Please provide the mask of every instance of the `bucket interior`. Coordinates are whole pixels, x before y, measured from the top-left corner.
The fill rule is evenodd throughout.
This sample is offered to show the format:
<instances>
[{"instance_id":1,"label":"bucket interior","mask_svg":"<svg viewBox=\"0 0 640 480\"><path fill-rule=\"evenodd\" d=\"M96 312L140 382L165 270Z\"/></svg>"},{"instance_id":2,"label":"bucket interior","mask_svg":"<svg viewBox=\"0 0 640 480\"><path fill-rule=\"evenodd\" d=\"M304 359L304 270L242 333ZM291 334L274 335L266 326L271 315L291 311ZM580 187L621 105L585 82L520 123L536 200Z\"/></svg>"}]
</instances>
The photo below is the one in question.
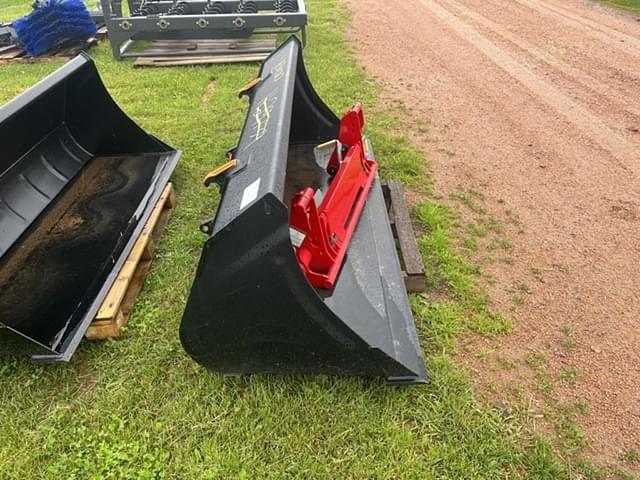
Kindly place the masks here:
<instances>
[{"instance_id":1,"label":"bucket interior","mask_svg":"<svg viewBox=\"0 0 640 480\"><path fill-rule=\"evenodd\" d=\"M146 220L178 160L179 153L148 134L123 113L106 90L91 59L81 54L0 108L0 142L5 146L0 161L0 337L0 356L8 351L9 343L18 345L17 352L37 355L39 361L64 361L70 358L109 288L141 228L140 222Z\"/></svg>"},{"instance_id":2,"label":"bucket interior","mask_svg":"<svg viewBox=\"0 0 640 480\"><path fill-rule=\"evenodd\" d=\"M0 318L3 323L32 339L52 349L63 343L66 334L72 332L89 308L134 229L164 155L160 153L153 154L109 155L92 157L31 226L18 243L0 259Z\"/></svg>"}]
</instances>

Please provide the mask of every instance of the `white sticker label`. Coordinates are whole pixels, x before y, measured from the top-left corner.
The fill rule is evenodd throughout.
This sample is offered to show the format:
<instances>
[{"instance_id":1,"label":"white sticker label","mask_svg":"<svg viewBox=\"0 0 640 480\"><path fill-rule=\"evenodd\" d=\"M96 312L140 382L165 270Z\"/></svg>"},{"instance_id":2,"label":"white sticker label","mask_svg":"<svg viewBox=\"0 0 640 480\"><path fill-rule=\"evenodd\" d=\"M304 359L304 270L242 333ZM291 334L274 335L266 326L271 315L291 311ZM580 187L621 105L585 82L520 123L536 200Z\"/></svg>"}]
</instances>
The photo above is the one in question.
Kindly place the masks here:
<instances>
[{"instance_id":1,"label":"white sticker label","mask_svg":"<svg viewBox=\"0 0 640 480\"><path fill-rule=\"evenodd\" d=\"M260 182L261 178L259 178L244 189L243 195L241 200L240 209L241 210L256 199L259 191Z\"/></svg>"},{"instance_id":2,"label":"white sticker label","mask_svg":"<svg viewBox=\"0 0 640 480\"><path fill-rule=\"evenodd\" d=\"M297 248L301 246L304 241L306 237L306 234L294 228L290 228L290 236L292 244Z\"/></svg>"}]
</instances>

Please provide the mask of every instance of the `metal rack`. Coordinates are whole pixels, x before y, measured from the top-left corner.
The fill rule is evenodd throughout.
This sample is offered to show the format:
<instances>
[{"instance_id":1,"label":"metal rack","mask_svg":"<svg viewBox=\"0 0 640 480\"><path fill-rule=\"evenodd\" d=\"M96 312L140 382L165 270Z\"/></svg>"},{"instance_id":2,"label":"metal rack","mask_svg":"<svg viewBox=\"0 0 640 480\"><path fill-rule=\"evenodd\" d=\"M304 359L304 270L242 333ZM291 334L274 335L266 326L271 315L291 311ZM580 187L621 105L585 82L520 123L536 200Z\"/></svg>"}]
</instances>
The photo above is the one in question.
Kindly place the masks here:
<instances>
[{"instance_id":1,"label":"metal rack","mask_svg":"<svg viewBox=\"0 0 640 480\"><path fill-rule=\"evenodd\" d=\"M145 51L136 51L134 45L139 41L168 40L243 39L259 34L301 33L302 43L306 44L306 33L307 15L304 0L257 0L253 1L241 0L177 0L173 1L159 0L128 0L129 15L124 15L122 0L100 0L114 57L118 59L145 56ZM171 55L185 55L191 52L177 49Z\"/></svg>"}]
</instances>

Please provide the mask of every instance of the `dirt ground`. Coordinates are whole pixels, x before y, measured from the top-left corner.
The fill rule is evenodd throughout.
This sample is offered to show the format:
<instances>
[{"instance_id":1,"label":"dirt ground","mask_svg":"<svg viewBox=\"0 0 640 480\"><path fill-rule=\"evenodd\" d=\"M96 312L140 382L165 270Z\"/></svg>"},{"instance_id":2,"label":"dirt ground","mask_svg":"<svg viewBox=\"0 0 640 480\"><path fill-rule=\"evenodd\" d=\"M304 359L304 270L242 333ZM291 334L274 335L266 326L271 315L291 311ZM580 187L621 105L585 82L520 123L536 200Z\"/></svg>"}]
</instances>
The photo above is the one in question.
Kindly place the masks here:
<instances>
[{"instance_id":1,"label":"dirt ground","mask_svg":"<svg viewBox=\"0 0 640 480\"><path fill-rule=\"evenodd\" d=\"M412 113L428 122L428 139L421 144L432 162L435 193L447 198L451 192L472 189L482 192L486 209L499 216L508 208L514 218L520 218L519 228L508 230L513 262L486 265L497 281L489 287L498 308L512 312L514 286L526 284L529 292L513 314L514 334L501 338L496 353L506 358L522 358L532 351L543 352L551 376L561 372L577 372L576 382L558 382L554 389L561 401L586 401L588 413L579 421L588 436L591 454L601 461L619 463L623 453L640 446L640 172L640 16L576 0L344 0L354 16L351 37L361 63L385 85L383 96L389 101L402 100ZM489 371L480 364L473 369L479 381L504 381L504 374Z\"/></svg>"}]
</instances>

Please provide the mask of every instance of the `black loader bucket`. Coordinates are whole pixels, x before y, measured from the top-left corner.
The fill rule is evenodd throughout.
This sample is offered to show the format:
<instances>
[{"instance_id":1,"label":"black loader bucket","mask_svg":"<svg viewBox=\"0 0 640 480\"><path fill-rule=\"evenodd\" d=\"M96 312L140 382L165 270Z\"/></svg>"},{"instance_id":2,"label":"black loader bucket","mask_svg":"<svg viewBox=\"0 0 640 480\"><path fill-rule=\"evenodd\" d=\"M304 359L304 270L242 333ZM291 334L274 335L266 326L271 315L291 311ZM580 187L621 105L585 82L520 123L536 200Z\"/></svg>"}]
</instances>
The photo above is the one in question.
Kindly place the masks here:
<instances>
[{"instance_id":1,"label":"black loader bucket","mask_svg":"<svg viewBox=\"0 0 640 480\"><path fill-rule=\"evenodd\" d=\"M383 376L390 383L422 383L426 381L424 363L409 304L371 148L360 132L364 122L361 106L355 106L340 121L316 95L305 72L298 40L292 36L264 61L258 78L242 91L250 96L250 109L237 147L229 152L229 162L208 175L204 183L219 183L222 195L216 217L200 226L208 236L180 328L181 341L191 357L209 369L229 374L252 373L314 373Z\"/></svg>"},{"instance_id":2,"label":"black loader bucket","mask_svg":"<svg viewBox=\"0 0 640 480\"><path fill-rule=\"evenodd\" d=\"M180 153L144 132L121 111L108 94L91 59L81 54L0 109L0 142L2 149L0 160L0 354L29 354L34 361L49 362L68 361L95 315L143 227L178 161Z\"/></svg>"}]
</instances>

